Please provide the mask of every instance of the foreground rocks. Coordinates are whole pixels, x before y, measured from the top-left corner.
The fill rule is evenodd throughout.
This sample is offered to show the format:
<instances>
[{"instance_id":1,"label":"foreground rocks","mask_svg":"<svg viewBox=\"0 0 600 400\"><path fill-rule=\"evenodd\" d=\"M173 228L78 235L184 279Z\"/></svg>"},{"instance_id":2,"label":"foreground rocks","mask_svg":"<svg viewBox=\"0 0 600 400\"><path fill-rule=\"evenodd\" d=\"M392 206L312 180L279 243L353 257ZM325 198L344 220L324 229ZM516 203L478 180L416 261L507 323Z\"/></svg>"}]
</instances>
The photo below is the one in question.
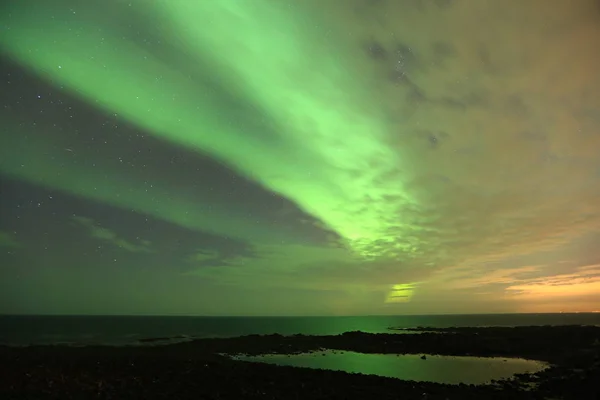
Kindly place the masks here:
<instances>
[{"instance_id":1,"label":"foreground rocks","mask_svg":"<svg viewBox=\"0 0 600 400\"><path fill-rule=\"evenodd\" d=\"M419 329L427 333L401 334L371 334L352 332L336 336L307 336L255 335L223 339L201 339L172 345L115 347L103 346L71 347L63 346L0 347L0 399L316 399L527 399L600 399L600 327L564 327L478 328ZM431 354L518 357L548 361L552 367L533 375L525 374L513 380L496 382L488 385L452 385L405 381L389 378L332 371L304 369L230 360L221 353L255 355L267 353L285 354L316 351L322 349L348 350L368 353Z\"/></svg>"}]
</instances>

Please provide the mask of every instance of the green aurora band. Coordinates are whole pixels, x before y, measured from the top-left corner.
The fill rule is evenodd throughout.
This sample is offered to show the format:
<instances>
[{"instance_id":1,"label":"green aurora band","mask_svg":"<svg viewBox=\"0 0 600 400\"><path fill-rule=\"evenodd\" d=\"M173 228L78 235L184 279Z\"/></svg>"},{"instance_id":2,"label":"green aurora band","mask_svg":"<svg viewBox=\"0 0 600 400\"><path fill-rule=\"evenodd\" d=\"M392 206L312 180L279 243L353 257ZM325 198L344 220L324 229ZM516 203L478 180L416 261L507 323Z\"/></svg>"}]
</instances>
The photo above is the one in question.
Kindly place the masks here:
<instances>
[{"instance_id":1,"label":"green aurora band","mask_svg":"<svg viewBox=\"0 0 600 400\"><path fill-rule=\"evenodd\" d=\"M132 174L124 174L122 170L111 164L112 157L100 158L92 152L79 148L72 152L67 152L63 149L71 146L61 136L60 132L49 129L45 131L45 135L36 135L35 146L30 145L27 139L28 133L26 127L11 123L10 117L0 113L0 118L3 122L3 127L11 135L0 135L0 171L7 176L22 178L39 185L59 189L77 196L88 198L117 207L152 216L192 230L209 232L214 234L255 243L268 243L281 242L282 238L289 242L294 242L293 234L269 227L262 227L253 222L247 215L233 214L232 210L220 206L218 201L187 196L180 192L174 197L172 185L155 179L151 187ZM77 163L78 168L64 168L63 165L68 165Z\"/></svg>"},{"instance_id":2,"label":"green aurora band","mask_svg":"<svg viewBox=\"0 0 600 400\"><path fill-rule=\"evenodd\" d=\"M184 56L167 58L149 51L108 23L117 11L103 2L89 11L65 16L64 5L59 13L55 2L16 2L0 18L0 23L9 27L0 39L2 51L45 78L105 110L119 115L163 140L208 154L267 188L288 198L305 211L319 219L345 239L349 248L367 258L377 257L386 249L388 257L422 252L418 243L398 242L399 237L411 237L414 226L401 220L402 210L419 206L417 199L405 189L399 171L404 170L401 155L389 146L390 136L376 101L353 64L353 52L343 38L338 38L315 25L316 11L302 5L292 7L267 1L237 2L231 1L141 0L132 4L148 17L147 27L160 27L162 40L181 54L190 54L197 64L192 66ZM104 182L102 194L80 186L85 175L51 179L52 172L47 170L42 180L39 172L48 166L34 164L29 168L19 168L20 162L15 156L5 160L3 153L2 172L51 185L123 207L131 207L181 224L191 216L178 215L177 208L185 209L185 204L164 203L160 208L140 206L148 202L144 193L133 193L125 200L115 200L110 197L111 183ZM224 105L228 102L214 95L209 79L218 83L223 90L255 104L268 118L259 118L241 112L233 122ZM82 3L72 2L74 9Z\"/></svg>"}]
</instances>

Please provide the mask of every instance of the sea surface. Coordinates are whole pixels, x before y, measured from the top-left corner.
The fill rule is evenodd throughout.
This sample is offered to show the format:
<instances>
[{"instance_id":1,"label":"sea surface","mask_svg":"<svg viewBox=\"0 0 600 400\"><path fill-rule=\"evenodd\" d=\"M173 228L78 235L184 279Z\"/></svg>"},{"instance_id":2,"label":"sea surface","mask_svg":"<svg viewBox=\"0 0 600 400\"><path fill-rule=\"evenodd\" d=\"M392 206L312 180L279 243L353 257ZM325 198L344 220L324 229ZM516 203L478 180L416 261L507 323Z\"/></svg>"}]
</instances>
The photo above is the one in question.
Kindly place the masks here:
<instances>
[{"instance_id":1,"label":"sea surface","mask_svg":"<svg viewBox=\"0 0 600 400\"><path fill-rule=\"evenodd\" d=\"M103 344L118 345L138 343L139 339L162 337L177 337L174 341L196 338L219 337L232 337L253 334L271 334L276 333L284 335L302 334L311 335L333 335L351 331L360 331L372 333L396 333L387 329L393 327L408 328L412 327L493 326L562 325L600 325L600 313L590 314L582 313L572 314L562 313L560 314L499 314L477 315L380 316L312 317L221 317L153 316L0 316L0 343L12 345L47 344Z\"/></svg>"}]
</instances>

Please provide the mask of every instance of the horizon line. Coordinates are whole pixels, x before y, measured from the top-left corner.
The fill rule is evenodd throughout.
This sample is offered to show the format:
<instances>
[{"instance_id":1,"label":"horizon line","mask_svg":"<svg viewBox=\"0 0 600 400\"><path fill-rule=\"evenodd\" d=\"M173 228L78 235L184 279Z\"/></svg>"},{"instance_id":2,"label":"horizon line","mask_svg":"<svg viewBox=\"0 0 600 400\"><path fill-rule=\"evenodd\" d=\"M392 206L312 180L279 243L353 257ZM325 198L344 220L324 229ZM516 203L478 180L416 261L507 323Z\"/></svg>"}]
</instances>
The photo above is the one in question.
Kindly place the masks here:
<instances>
[{"instance_id":1,"label":"horizon line","mask_svg":"<svg viewBox=\"0 0 600 400\"><path fill-rule=\"evenodd\" d=\"M344 318L367 317L427 317L450 316L480 316L503 315L546 315L569 314L595 314L600 313L600 311L574 311L572 312L511 312L489 313L453 313L431 314L373 314L351 315L208 315L186 314L77 314L73 313L57 314L50 313L46 314L24 313L23 314L11 313L0 313L0 317L97 317L177 317L200 318Z\"/></svg>"}]
</instances>

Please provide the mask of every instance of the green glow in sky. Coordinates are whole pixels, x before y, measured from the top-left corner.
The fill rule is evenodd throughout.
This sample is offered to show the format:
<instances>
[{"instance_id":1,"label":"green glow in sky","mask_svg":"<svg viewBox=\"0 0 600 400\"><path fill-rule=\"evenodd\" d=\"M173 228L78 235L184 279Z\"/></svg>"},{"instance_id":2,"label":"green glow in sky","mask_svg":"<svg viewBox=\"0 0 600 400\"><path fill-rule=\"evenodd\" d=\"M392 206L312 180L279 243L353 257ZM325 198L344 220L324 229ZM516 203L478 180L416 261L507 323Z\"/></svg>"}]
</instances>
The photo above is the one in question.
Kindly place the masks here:
<instances>
[{"instance_id":1,"label":"green glow in sky","mask_svg":"<svg viewBox=\"0 0 600 400\"><path fill-rule=\"evenodd\" d=\"M509 14L505 2L474 2L320 0L7 0L0 4L0 191L0 313L15 305L22 311L204 313L208 315L315 314L542 312L597 310L600 276L595 250L600 239L598 129L600 55L595 38L600 35L593 0L575 0L548 7L545 2L512 0Z\"/></svg>"},{"instance_id":2,"label":"green glow in sky","mask_svg":"<svg viewBox=\"0 0 600 400\"><path fill-rule=\"evenodd\" d=\"M101 20L109 20L113 10L99 5L97 11L70 23L66 16L54 17L56 11L49 2L36 3L36 7L16 7L1 21L11 26L0 40L3 50L37 73L105 110L118 114L162 139L209 154L273 191L283 195L336 231L354 251L368 257L377 256L382 244L390 242L407 228L397 217L399 210L417 203L398 180L382 179L390 174L401 177L402 157L387 145L389 138L383 118L342 39L328 34L326 27L317 24L309 10L266 2L146 1L132 4L142 8L150 16L148 23L172 33L162 39L192 57L196 65L174 58L168 60L144 48ZM181 206L166 202L158 207L149 204L144 194L133 193L120 200L94 194L74 177L47 178L46 183L101 200L134 205L136 209L174 221L189 221L190 217L178 215ZM226 108L229 99L214 96L209 80L236 98L245 98L265 114L264 120L241 112L234 121ZM22 171L8 160L2 162L2 169L37 182L41 171L34 165ZM413 245L397 243L395 250L408 253L416 250ZM102 192L108 193L113 190L107 182Z\"/></svg>"},{"instance_id":3,"label":"green glow in sky","mask_svg":"<svg viewBox=\"0 0 600 400\"><path fill-rule=\"evenodd\" d=\"M399 284L393 285L385 301L387 303L402 303L409 302L413 295L416 286L415 282L410 284Z\"/></svg>"},{"instance_id":4,"label":"green glow in sky","mask_svg":"<svg viewBox=\"0 0 600 400\"><path fill-rule=\"evenodd\" d=\"M242 215L234 215L231 210L197 197L186 197L180 193L175 196L171 195L172 189L164 182L156 179L151 186L142 182L134 176L127 176L111 165L109 159L94 157L94 152L81 149L71 152L65 151L67 144L60 140L61 132L50 130L43 136L36 135L36 146L28 145L27 137L29 133L26 127L11 124L7 115L0 113L3 126L10 134L0 136L0 169L4 174L45 186L60 189L75 195L85 197L114 206L153 216L190 229L206 231L228 237L259 242L272 242L280 233L254 223ZM63 168L63 164L77 164L78 168ZM208 213L204 202L211 207Z\"/></svg>"}]
</instances>

